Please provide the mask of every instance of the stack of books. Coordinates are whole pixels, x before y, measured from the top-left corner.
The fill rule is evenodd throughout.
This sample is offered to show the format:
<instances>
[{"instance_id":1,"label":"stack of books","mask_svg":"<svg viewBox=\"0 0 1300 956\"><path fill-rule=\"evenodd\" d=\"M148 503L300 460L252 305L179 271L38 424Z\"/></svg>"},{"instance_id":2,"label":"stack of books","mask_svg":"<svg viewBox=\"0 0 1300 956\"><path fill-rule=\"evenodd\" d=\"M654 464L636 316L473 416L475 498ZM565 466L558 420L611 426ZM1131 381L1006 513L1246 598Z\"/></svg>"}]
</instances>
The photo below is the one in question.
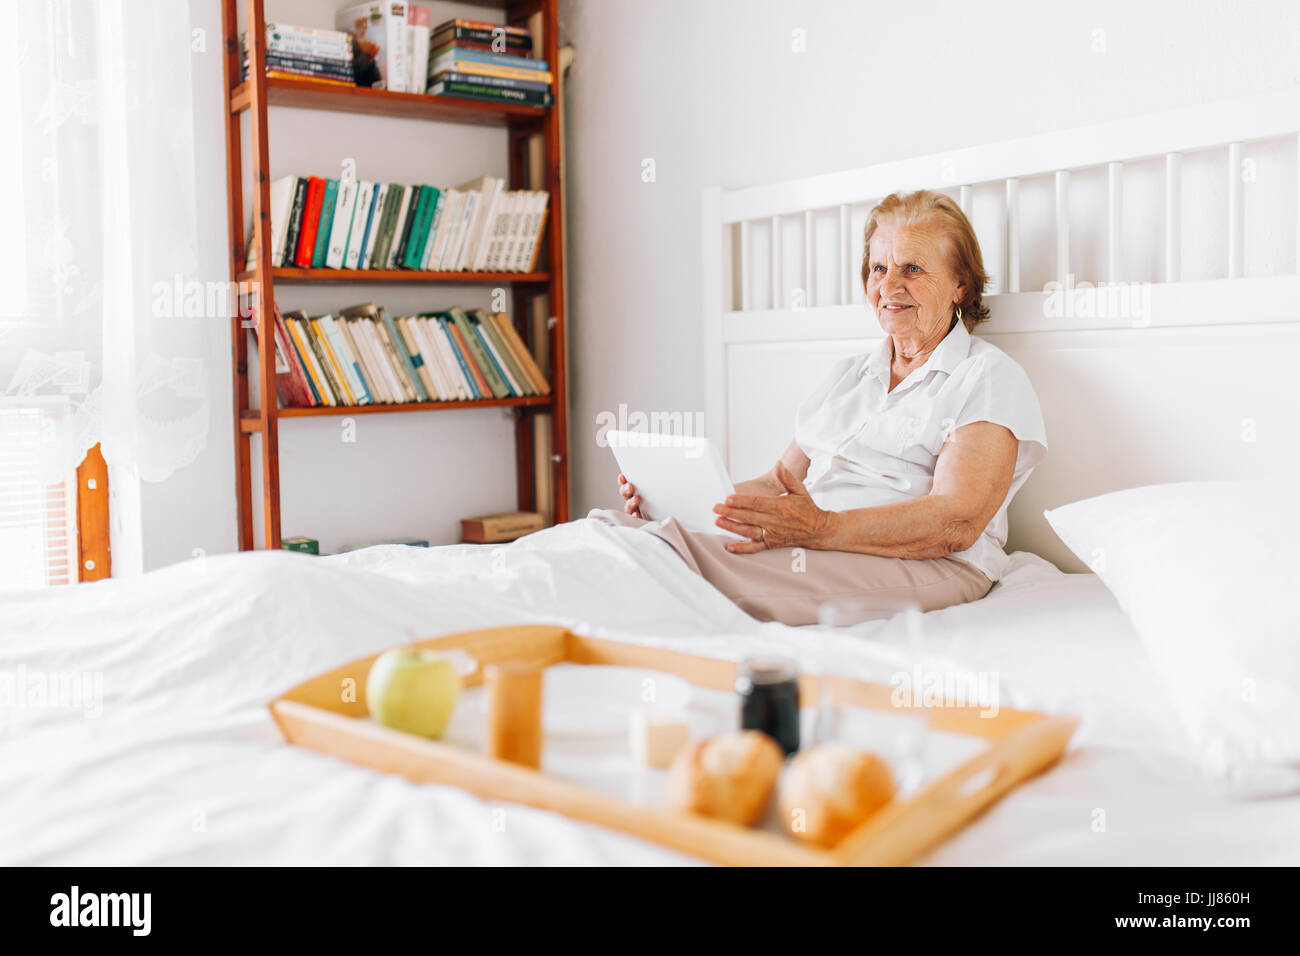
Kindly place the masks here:
<instances>
[{"instance_id":1,"label":"stack of books","mask_svg":"<svg viewBox=\"0 0 1300 956\"><path fill-rule=\"evenodd\" d=\"M422 185L383 184L352 179L287 176L274 181L270 188L272 265L308 268L444 271L531 272L537 260L548 209L548 192L535 190L506 190L501 177L483 176L453 189ZM256 246L249 240L248 267L252 266Z\"/></svg>"},{"instance_id":2,"label":"stack of books","mask_svg":"<svg viewBox=\"0 0 1300 956\"><path fill-rule=\"evenodd\" d=\"M485 400L549 395L550 385L506 314L456 308L395 318L387 308L370 303L311 318L304 312L274 313L277 387L282 407L350 406L420 402Z\"/></svg>"},{"instance_id":3,"label":"stack of books","mask_svg":"<svg viewBox=\"0 0 1300 956\"><path fill-rule=\"evenodd\" d=\"M436 27L430 42L428 66L428 92L434 95L460 97L495 102L514 102L532 106L548 107L552 105L552 76L547 61L532 58L532 40L527 30L455 18Z\"/></svg>"},{"instance_id":4,"label":"stack of books","mask_svg":"<svg viewBox=\"0 0 1300 956\"><path fill-rule=\"evenodd\" d=\"M266 75L270 77L303 80L331 85L354 86L353 53L351 39L347 33L271 22L266 22ZM241 34L242 68L241 80L247 80L250 66L247 32Z\"/></svg>"}]
</instances>

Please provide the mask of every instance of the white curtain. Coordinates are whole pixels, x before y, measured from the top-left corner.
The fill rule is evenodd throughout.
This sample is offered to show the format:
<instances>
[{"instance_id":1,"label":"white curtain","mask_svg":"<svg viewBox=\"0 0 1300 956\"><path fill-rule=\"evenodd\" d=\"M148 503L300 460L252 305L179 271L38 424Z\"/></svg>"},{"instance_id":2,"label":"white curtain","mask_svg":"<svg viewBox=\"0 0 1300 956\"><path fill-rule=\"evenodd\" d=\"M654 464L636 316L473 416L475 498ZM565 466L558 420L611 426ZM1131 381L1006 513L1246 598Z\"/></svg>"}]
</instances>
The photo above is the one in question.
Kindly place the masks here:
<instances>
[{"instance_id":1,"label":"white curtain","mask_svg":"<svg viewBox=\"0 0 1300 956\"><path fill-rule=\"evenodd\" d=\"M4 0L5 28L0 34L0 189L5 207L0 229L0 404L11 407L47 405L54 396L68 410L48 423L39 453L40 480L53 483L69 473L97 441L110 467L124 468L143 481L159 482L193 460L209 438L208 370L202 357L200 325L224 319L224 301L207 294L176 297L173 290L195 287L198 269L191 56L219 51L221 39L191 30L189 4L175 0Z\"/></svg>"}]
</instances>

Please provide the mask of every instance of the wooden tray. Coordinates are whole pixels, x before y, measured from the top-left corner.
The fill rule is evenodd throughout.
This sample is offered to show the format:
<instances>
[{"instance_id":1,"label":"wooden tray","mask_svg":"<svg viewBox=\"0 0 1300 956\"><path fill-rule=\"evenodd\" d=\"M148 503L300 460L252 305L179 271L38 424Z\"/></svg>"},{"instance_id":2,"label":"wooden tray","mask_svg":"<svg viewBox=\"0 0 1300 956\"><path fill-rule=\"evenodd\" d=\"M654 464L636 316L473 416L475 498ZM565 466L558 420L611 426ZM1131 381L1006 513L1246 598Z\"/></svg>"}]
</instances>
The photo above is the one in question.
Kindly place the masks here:
<instances>
[{"instance_id":1,"label":"wooden tray","mask_svg":"<svg viewBox=\"0 0 1300 956\"><path fill-rule=\"evenodd\" d=\"M377 654L350 663L301 684L268 704L286 741L380 770L400 774L413 782L451 784L484 798L526 804L611 828L725 865L900 865L909 862L965 824L1021 782L1049 767L1061 756L1079 720L1001 708L995 716L982 716L978 705L929 708L930 728L987 740L988 747L908 797L898 797L828 851L808 846L788 837L694 815L640 806L562 779L461 748L393 730L366 719L365 680ZM701 687L727 691L733 687L736 663L634 644L579 636L555 626L521 626L460 633L413 643L413 647L438 650L460 648L477 658L479 668L462 680L465 687L481 685L483 665L505 661L525 661L545 666L563 663L649 668L672 674ZM837 700L865 708L890 709L891 687L836 677ZM817 679L800 676L801 703L806 707L817 705Z\"/></svg>"}]
</instances>

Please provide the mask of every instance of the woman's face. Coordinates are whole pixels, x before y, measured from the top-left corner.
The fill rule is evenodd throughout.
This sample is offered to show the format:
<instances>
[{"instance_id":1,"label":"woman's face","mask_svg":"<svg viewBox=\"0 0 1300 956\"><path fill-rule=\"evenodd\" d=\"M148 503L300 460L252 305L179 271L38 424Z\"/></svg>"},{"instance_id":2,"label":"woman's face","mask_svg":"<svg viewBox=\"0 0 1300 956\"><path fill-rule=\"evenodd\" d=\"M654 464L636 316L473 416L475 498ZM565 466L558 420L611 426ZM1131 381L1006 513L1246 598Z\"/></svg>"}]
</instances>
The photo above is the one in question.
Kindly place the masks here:
<instances>
[{"instance_id":1,"label":"woman's face","mask_svg":"<svg viewBox=\"0 0 1300 956\"><path fill-rule=\"evenodd\" d=\"M933 220L907 225L898 225L888 222L880 223L871 239L868 252L867 296L885 333L895 337L925 339L947 333L956 302L961 301L965 290L950 269L943 245L943 229Z\"/></svg>"}]
</instances>

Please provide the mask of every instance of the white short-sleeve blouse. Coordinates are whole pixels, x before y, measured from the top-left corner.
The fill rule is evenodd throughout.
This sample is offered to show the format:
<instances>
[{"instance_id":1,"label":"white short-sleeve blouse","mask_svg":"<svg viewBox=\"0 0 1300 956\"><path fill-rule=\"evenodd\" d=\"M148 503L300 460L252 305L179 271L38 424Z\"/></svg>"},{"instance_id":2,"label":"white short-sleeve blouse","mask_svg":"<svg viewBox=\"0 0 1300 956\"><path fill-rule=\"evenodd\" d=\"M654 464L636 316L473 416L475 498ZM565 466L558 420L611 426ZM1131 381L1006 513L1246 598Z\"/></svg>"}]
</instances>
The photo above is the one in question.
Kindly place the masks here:
<instances>
[{"instance_id":1,"label":"white short-sleeve blouse","mask_svg":"<svg viewBox=\"0 0 1300 956\"><path fill-rule=\"evenodd\" d=\"M951 555L978 568L994 582L1003 576L1008 560L1005 550L1008 505L1036 465L1046 457L1047 443L1041 410L1034 390L1021 366L995 346L970 335L962 321L957 322L923 365L913 371L890 393L889 388L893 343L887 335L873 352L841 360L796 412L795 440L811 461L804 486L821 509L839 511L879 506L926 495L931 491L936 463L946 436L966 424L987 421L1006 426L1020 442L1012 482L1004 501L974 546Z\"/></svg>"}]
</instances>

